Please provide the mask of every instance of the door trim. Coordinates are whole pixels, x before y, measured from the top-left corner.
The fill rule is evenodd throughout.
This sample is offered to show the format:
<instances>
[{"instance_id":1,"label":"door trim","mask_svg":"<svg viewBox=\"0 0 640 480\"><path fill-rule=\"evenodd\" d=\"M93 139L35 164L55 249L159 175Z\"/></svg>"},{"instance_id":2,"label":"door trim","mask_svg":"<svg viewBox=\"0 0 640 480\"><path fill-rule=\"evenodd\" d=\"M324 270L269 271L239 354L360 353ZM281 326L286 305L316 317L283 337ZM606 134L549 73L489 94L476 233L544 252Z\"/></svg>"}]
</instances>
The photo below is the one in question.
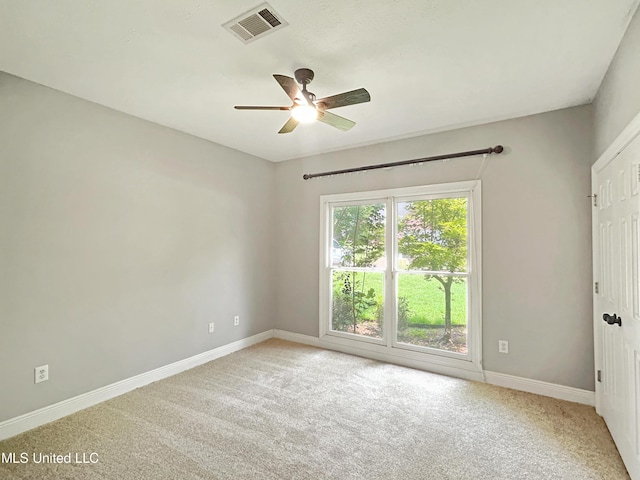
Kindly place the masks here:
<instances>
[{"instance_id":1,"label":"door trim","mask_svg":"<svg viewBox=\"0 0 640 480\"><path fill-rule=\"evenodd\" d=\"M598 313L597 297L595 293L595 282L602 284L600 276L600 248L598 226L598 208L592 206L592 300L592 315L594 338L594 358L595 404L596 412L601 416L601 398L602 394L601 385L597 378L597 371L602 369L602 359L600 329L596 327L600 321L596 317ZM598 194L598 174L640 135L640 113L638 113L593 164L591 168L591 194ZM599 202L604 201L600 197Z\"/></svg>"},{"instance_id":2,"label":"door trim","mask_svg":"<svg viewBox=\"0 0 640 480\"><path fill-rule=\"evenodd\" d=\"M616 138L600 156L592 166L592 172L595 171L596 173L601 171L633 141L640 133L640 113L638 113L621 132Z\"/></svg>"}]
</instances>

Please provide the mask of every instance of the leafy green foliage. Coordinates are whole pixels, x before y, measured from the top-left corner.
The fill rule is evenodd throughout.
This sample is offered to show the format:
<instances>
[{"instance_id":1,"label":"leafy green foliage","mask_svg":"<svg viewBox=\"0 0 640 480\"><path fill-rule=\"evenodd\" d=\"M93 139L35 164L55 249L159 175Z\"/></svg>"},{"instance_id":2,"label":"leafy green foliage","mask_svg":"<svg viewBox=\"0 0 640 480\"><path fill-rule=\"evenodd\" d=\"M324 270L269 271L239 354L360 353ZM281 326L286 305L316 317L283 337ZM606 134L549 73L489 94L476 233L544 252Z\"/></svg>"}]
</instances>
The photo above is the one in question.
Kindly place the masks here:
<instances>
[{"instance_id":1,"label":"leafy green foliage","mask_svg":"<svg viewBox=\"0 0 640 480\"><path fill-rule=\"evenodd\" d=\"M406 211L399 223L399 252L409 258L409 269L449 272L466 271L467 255L467 198L448 198L444 199L404 202Z\"/></svg>"},{"instance_id":2,"label":"leafy green foliage","mask_svg":"<svg viewBox=\"0 0 640 480\"><path fill-rule=\"evenodd\" d=\"M444 326L445 308L442 285L433 278L426 281L423 275L416 274L400 273L398 277L398 317L406 317L409 326L423 325L436 326ZM364 322L374 320L381 323L383 312L382 298L383 292L383 274L367 273L364 283L365 290L374 289L378 303L374 308L363 310L361 318ZM452 300L451 311L452 325L462 326L466 325L466 282L460 282L452 285ZM345 272L334 272L333 293L334 300L342 287L342 282L337 280L338 276ZM406 302L406 308L402 305Z\"/></svg>"},{"instance_id":3,"label":"leafy green foliage","mask_svg":"<svg viewBox=\"0 0 640 480\"><path fill-rule=\"evenodd\" d=\"M361 267L371 267L380 259L384 257L385 249L385 204L368 204L336 207L333 211L333 240L337 242L342 250L342 255L339 261L340 266ZM334 288L333 324L335 329L337 324L343 329L348 322L354 334L357 329L357 324L363 320L364 313L378 303L376 291L371 288L365 288L367 274L363 272L343 272L338 276L343 286L336 292Z\"/></svg>"},{"instance_id":4,"label":"leafy green foliage","mask_svg":"<svg viewBox=\"0 0 640 480\"><path fill-rule=\"evenodd\" d=\"M372 267L374 263L384 255L385 247L384 243L385 235L385 204L372 204L370 205L360 205L336 207L333 213L333 238L340 245L343 250L341 266L364 267Z\"/></svg>"},{"instance_id":5,"label":"leafy green foliage","mask_svg":"<svg viewBox=\"0 0 640 480\"><path fill-rule=\"evenodd\" d=\"M439 274L417 275L403 274L399 277L398 320L398 329L404 331L415 330L416 326L445 325L445 336L450 334L452 325L466 325L466 285L464 279L450 274L467 270L467 198L447 198L440 199L403 202L398 226L398 244L403 266L411 270L425 270L443 273ZM333 247L341 252L334 257L334 266L364 268L381 266L385 253L385 204L336 206L333 210ZM351 271L334 271L333 280L332 329L358 333L358 324L376 320L381 327L384 311L382 298L384 278L381 273ZM415 335L423 335L416 330Z\"/></svg>"},{"instance_id":6,"label":"leafy green foliage","mask_svg":"<svg viewBox=\"0 0 640 480\"><path fill-rule=\"evenodd\" d=\"M402 330L407 328L409 324L409 320L411 313L409 305L409 300L403 296L398 296L397 313L397 326L398 330Z\"/></svg>"},{"instance_id":7,"label":"leafy green foliage","mask_svg":"<svg viewBox=\"0 0 640 480\"><path fill-rule=\"evenodd\" d=\"M432 278L441 283L445 298L445 337L451 334L451 315L452 285L462 279L445 273L461 272L467 269L467 198L446 198L430 200L413 201L403 203L405 213L401 216L398 227L398 248L400 253L408 258L408 267L412 270L423 270L443 272L443 275L431 274L425 275L425 280Z\"/></svg>"},{"instance_id":8,"label":"leafy green foliage","mask_svg":"<svg viewBox=\"0 0 640 480\"><path fill-rule=\"evenodd\" d=\"M342 271L334 272L333 283L332 328L336 330L356 332L357 324L365 321L376 320L377 311L382 305L382 273L373 273Z\"/></svg>"}]
</instances>

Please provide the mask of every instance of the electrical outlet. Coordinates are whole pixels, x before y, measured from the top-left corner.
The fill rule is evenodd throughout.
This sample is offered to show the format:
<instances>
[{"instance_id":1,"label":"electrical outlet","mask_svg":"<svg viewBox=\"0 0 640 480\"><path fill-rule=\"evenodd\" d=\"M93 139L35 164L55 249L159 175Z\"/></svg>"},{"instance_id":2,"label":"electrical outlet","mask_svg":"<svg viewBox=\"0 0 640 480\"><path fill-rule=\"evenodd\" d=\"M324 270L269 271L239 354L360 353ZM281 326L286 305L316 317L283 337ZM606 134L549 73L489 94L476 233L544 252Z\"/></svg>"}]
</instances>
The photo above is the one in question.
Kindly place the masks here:
<instances>
[{"instance_id":1,"label":"electrical outlet","mask_svg":"<svg viewBox=\"0 0 640 480\"><path fill-rule=\"evenodd\" d=\"M214 333L214 324L215 323L211 322L208 327L208 332L211 333L209 334Z\"/></svg>"},{"instance_id":2,"label":"electrical outlet","mask_svg":"<svg viewBox=\"0 0 640 480\"><path fill-rule=\"evenodd\" d=\"M42 382L47 381L49 377L48 376L48 365L44 365L44 366L37 367L34 369L35 377L34 379L36 384Z\"/></svg>"},{"instance_id":3,"label":"electrical outlet","mask_svg":"<svg viewBox=\"0 0 640 480\"><path fill-rule=\"evenodd\" d=\"M234 316L234 326L238 326L240 322L240 317L238 316Z\"/></svg>"},{"instance_id":4,"label":"electrical outlet","mask_svg":"<svg viewBox=\"0 0 640 480\"><path fill-rule=\"evenodd\" d=\"M504 340L499 340L499 353L503 353L507 354L509 353L508 346L508 341Z\"/></svg>"}]
</instances>

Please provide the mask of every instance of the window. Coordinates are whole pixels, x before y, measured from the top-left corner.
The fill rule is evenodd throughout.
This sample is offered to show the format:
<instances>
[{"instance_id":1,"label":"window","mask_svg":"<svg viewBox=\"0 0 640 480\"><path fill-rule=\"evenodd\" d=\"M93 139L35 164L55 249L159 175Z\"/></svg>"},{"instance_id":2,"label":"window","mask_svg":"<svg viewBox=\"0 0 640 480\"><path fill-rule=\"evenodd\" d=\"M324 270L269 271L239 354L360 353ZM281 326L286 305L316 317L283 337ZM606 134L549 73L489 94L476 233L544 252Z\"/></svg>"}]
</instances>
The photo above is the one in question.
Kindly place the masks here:
<instances>
[{"instance_id":1,"label":"window","mask_svg":"<svg viewBox=\"0 0 640 480\"><path fill-rule=\"evenodd\" d=\"M389 190L324 196L321 200L322 216L321 220L320 311L320 328L322 340L412 358L419 354L423 361L437 360L439 364L479 369L480 349L480 183L476 181Z\"/></svg>"},{"instance_id":2,"label":"window","mask_svg":"<svg viewBox=\"0 0 640 480\"><path fill-rule=\"evenodd\" d=\"M332 236L331 241L333 245L331 263L331 331L348 332L373 338L382 339L382 326L384 302L385 244L386 204L377 203L356 203L332 205Z\"/></svg>"}]
</instances>

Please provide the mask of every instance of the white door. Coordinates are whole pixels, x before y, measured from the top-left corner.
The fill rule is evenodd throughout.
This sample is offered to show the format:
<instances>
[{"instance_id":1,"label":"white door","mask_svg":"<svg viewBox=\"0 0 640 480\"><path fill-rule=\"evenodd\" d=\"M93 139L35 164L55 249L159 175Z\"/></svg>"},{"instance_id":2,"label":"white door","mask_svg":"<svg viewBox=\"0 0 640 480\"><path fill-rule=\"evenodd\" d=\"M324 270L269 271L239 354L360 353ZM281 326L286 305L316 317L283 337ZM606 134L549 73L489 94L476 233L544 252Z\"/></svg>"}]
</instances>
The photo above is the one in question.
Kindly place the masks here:
<instances>
[{"instance_id":1,"label":"white door","mask_svg":"<svg viewBox=\"0 0 640 480\"><path fill-rule=\"evenodd\" d=\"M640 242L640 137L638 137L598 173L594 171L594 184L597 196L594 216L595 280L598 284L595 305L594 329L596 346L596 364L600 377L596 387L597 409L605 420L633 480L640 480Z\"/></svg>"}]
</instances>

